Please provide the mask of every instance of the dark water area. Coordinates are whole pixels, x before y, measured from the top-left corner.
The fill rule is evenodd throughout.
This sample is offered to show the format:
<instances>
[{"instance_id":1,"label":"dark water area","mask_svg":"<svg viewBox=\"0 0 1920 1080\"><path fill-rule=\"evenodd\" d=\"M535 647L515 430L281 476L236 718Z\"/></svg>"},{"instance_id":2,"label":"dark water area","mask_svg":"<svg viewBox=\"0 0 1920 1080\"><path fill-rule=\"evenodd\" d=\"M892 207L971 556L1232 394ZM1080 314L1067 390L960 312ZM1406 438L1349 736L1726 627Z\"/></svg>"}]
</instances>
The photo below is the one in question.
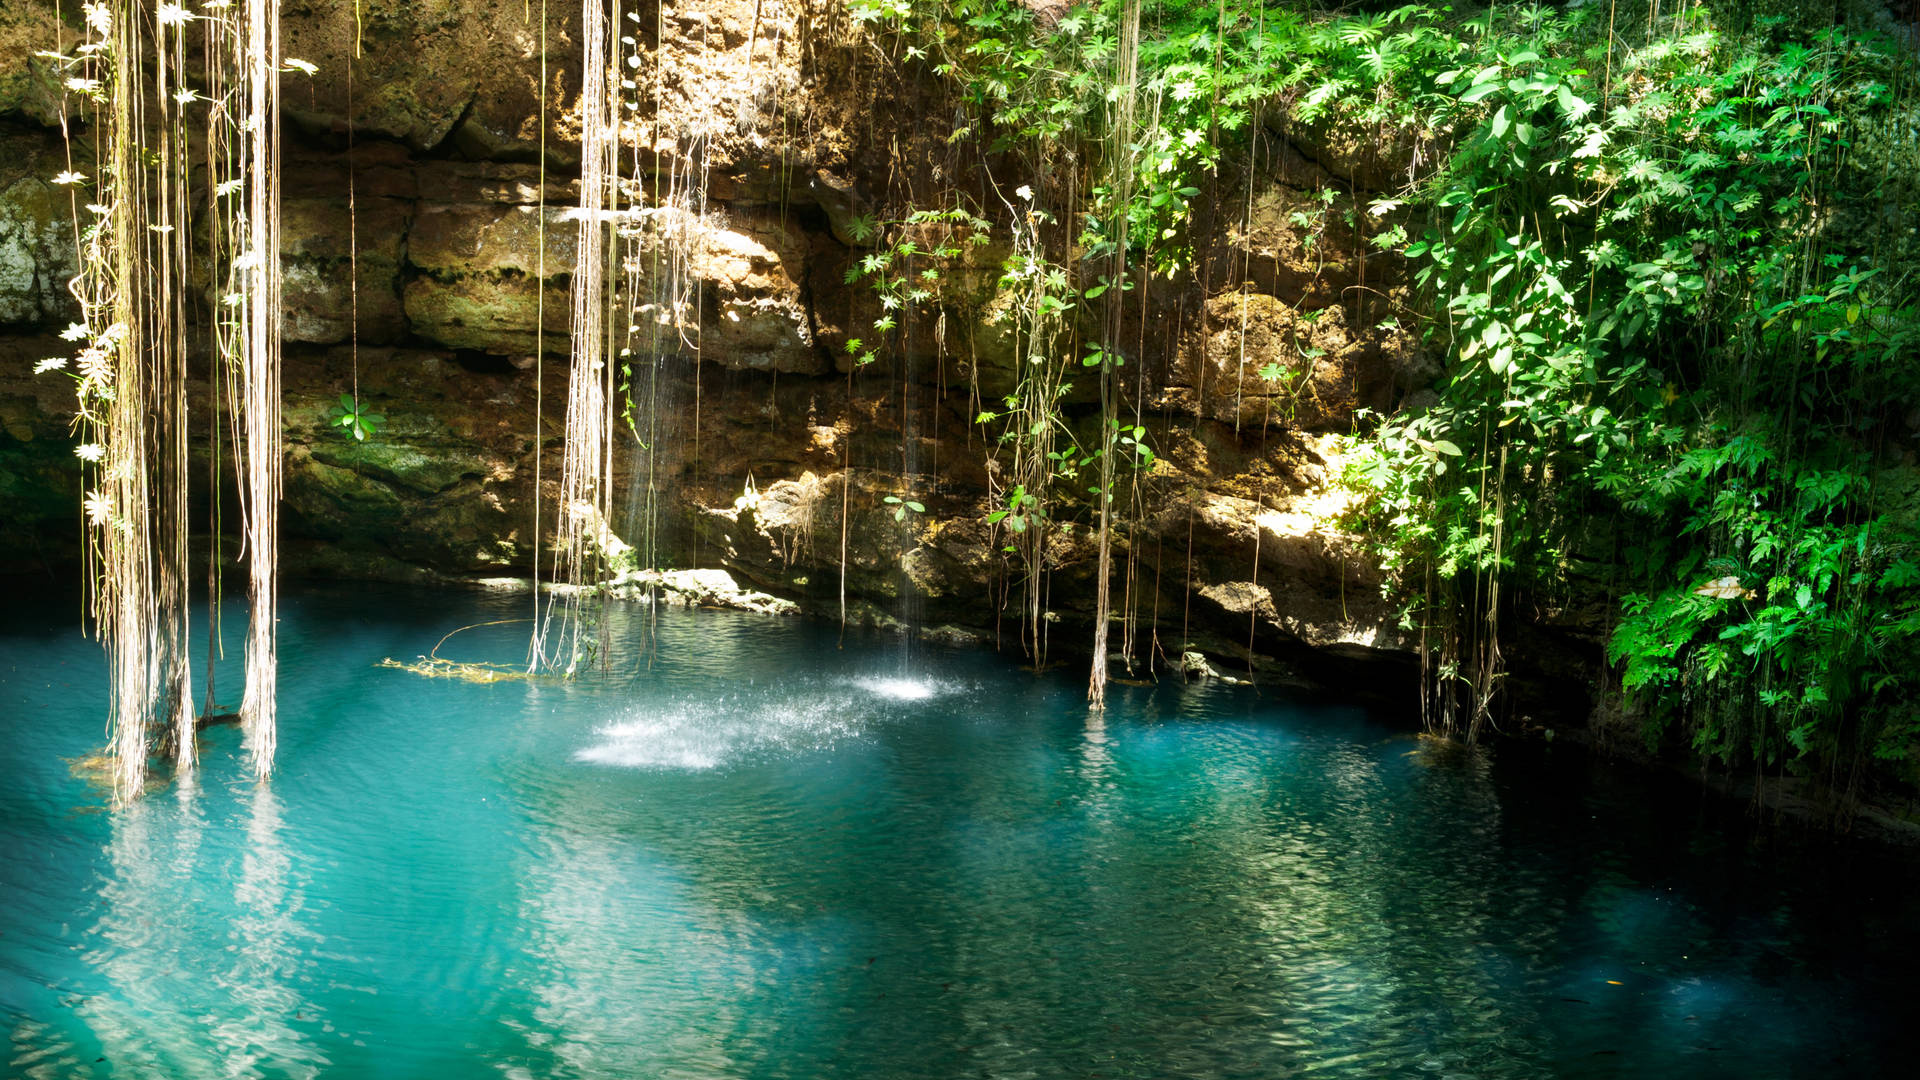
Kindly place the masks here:
<instances>
[{"instance_id":1,"label":"dark water area","mask_svg":"<svg viewBox=\"0 0 1920 1080\"><path fill-rule=\"evenodd\" d=\"M352 586L285 597L278 774L266 785L245 778L237 730L209 728L194 782L161 784L118 811L68 765L104 741L104 664L68 604L10 604L0 623L0 1074L9 1076L512 1077L1907 1077L1920 1045L1910 981L1920 955L1913 853L1779 835L1683 780L1601 761L1572 746L1502 745L1476 756L1438 751L1410 735L1408 717L1211 683L1116 688L1105 718L1089 718L1078 673L1034 676L991 654L916 651L815 623L715 612L663 612L653 636L637 608L611 611L609 673L586 679L464 683L375 666L425 653L450 629L528 615L529 598ZM525 623L461 632L441 655L513 663L525 657ZM233 606L221 682L237 698L243 613Z\"/></svg>"}]
</instances>

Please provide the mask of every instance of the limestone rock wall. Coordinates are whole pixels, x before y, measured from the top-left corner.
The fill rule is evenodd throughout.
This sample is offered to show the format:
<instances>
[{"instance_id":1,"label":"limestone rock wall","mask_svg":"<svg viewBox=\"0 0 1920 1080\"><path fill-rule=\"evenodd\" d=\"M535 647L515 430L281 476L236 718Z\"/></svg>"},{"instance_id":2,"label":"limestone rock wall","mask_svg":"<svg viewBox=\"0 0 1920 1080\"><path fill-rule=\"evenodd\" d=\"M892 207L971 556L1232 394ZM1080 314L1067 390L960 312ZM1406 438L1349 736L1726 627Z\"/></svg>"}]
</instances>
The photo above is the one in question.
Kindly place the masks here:
<instances>
[{"instance_id":1,"label":"limestone rock wall","mask_svg":"<svg viewBox=\"0 0 1920 1080\"><path fill-rule=\"evenodd\" d=\"M977 411L1012 384L1020 361L992 319L999 247L972 252L940 310L923 310L887 363L849 372L845 344L878 313L871 289L846 283L856 216L920 205L941 188L978 186L977 166L954 158L935 82L878 62L832 0L711 0L695 5L631 4L635 84L652 89L629 134L650 178L703 176L709 212L687 248L700 331L633 365L655 397L618 457L633 504L615 530L643 528L649 480L660 499L656 540L669 566L720 567L828 616L839 612L843 566L852 617L948 625L1017 642L1019 565L985 519L1000 477ZM403 578L525 573L558 493L576 201L578 5L360 1L313 0L282 5L288 53L319 65L312 80L288 76L284 227L288 558L315 573ZM1116 594L1138 628L1137 662L1200 646L1265 674L1314 672L1342 660L1408 655L1373 573L1338 526L1344 439L1359 408L1387 409L1431 375L1416 347L1389 320L1406 296L1391 267L1344 223L1366 194L1351 149L1323 134L1275 131L1212 191L1200 221L1203 265L1191 281L1150 291L1128 325L1140 344L1130 394L1160 456L1141 492ZM63 193L44 182L61 166L57 95L38 67L0 75L0 494L15 510L0 527L0 563L17 572L71 561L78 540L76 479L63 380L29 373L71 315L61 284L74 268ZM1048 629L1057 654L1086 640L1094 549L1083 517L1055 543ZM326 427L327 410L352 388L389 423L365 444ZM48 47L52 19L0 12L0 46ZM1090 440L1098 419L1083 391L1068 412ZM887 497L910 497L927 508L900 521Z\"/></svg>"}]
</instances>

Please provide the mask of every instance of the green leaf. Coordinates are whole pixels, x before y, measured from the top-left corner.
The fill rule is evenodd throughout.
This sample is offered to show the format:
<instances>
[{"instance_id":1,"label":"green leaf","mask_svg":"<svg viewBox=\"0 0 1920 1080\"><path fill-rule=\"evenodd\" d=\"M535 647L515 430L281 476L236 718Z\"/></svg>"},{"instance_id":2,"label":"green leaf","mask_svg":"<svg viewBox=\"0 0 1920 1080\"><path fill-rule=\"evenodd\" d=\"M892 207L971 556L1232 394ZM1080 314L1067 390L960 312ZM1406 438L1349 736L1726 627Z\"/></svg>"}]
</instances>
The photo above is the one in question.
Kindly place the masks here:
<instances>
[{"instance_id":1,"label":"green leaf","mask_svg":"<svg viewBox=\"0 0 1920 1080\"><path fill-rule=\"evenodd\" d=\"M1569 85L1563 83L1558 87L1557 95L1559 104L1564 115L1570 120L1578 120L1591 110L1592 105L1575 94Z\"/></svg>"}]
</instances>

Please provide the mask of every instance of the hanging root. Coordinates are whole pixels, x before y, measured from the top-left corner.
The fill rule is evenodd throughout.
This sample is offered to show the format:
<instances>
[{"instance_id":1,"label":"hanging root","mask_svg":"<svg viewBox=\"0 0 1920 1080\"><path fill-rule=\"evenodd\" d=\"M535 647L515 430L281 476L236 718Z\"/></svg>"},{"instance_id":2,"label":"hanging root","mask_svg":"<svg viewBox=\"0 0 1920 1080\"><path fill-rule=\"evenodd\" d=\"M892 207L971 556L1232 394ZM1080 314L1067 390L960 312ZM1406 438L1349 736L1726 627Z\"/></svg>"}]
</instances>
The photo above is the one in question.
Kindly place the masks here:
<instances>
[{"instance_id":1,"label":"hanging root","mask_svg":"<svg viewBox=\"0 0 1920 1080\"><path fill-rule=\"evenodd\" d=\"M155 749L170 751L181 774L191 770L196 722L187 649L188 513L187 324L194 262L204 259L218 285L215 382L227 373L243 494L254 620L248 659L249 744L260 776L270 769L273 744L273 524L280 494L279 301L277 139L279 48L277 7L268 0L247 0L237 8L187 20L126 0L87 5L87 40L59 62L97 90L82 107L97 163L92 180L69 168L61 184L87 184L88 199L73 195L75 223L84 202L93 223L73 237L80 267L69 287L82 315L67 337L83 344L75 357L78 429L84 466L90 621L108 660L108 727L116 803L139 794ZM196 223L188 162L200 144L214 196L210 218ZM204 32L203 92L189 87L189 26ZM205 144L190 132L189 118L205 102ZM192 250L205 237L207 252Z\"/></svg>"}]
</instances>

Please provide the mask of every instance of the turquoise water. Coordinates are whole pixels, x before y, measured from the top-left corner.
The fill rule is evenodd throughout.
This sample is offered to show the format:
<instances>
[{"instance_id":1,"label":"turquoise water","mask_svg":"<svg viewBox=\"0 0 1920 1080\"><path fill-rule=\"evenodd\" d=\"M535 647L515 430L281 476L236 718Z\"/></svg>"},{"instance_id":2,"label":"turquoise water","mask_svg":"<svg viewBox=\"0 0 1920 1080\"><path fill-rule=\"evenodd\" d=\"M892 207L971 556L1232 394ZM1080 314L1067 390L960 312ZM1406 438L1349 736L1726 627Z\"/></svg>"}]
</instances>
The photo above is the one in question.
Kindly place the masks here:
<instances>
[{"instance_id":1,"label":"turquoise water","mask_svg":"<svg viewBox=\"0 0 1920 1080\"><path fill-rule=\"evenodd\" d=\"M1681 785L1542 748L1507 747L1485 758L1435 757L1390 721L1351 707L1280 700L1234 686L1120 688L1103 724L1088 722L1078 676L1034 677L989 654L902 652L814 624L716 612L663 614L650 670L626 650L605 680L472 685L373 666L426 652L450 628L525 614L526 599L344 588L285 599L279 773L265 786L243 779L236 731L210 729L197 784L164 786L115 813L64 762L101 742L102 662L64 606L17 605L0 634L0 1015L6 1076L353 1077L1730 1077L1903 1075L1912 1058L1913 878L1898 857L1753 841L1739 817ZM524 654L524 625L461 633L442 655L510 661ZM615 640L638 640L639 620L618 612Z\"/></svg>"}]
</instances>

